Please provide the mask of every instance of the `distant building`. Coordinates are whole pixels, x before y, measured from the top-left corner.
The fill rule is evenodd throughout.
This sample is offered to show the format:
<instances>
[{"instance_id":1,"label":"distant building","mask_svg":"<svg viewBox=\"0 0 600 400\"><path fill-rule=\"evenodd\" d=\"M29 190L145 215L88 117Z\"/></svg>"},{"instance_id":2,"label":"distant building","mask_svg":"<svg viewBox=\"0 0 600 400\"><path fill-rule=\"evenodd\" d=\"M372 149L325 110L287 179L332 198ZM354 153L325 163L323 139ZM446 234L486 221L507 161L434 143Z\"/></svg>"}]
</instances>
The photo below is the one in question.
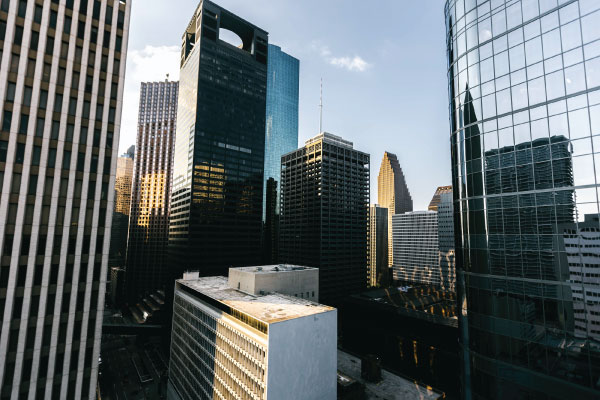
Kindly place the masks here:
<instances>
[{"instance_id":1,"label":"distant building","mask_svg":"<svg viewBox=\"0 0 600 400\"><path fill-rule=\"evenodd\" d=\"M439 286L441 282L441 275L439 265L438 220L437 212L431 211L417 211L401 214L397 214L392 217L394 261L393 274L394 280L406 283L413 283L428 284Z\"/></svg>"},{"instance_id":2,"label":"distant building","mask_svg":"<svg viewBox=\"0 0 600 400\"><path fill-rule=\"evenodd\" d=\"M132 302L157 289L163 289L173 283L169 280L170 273L167 263L167 253L171 192L171 179L174 153L179 87L178 82L166 81L141 83L140 94L137 143L135 159L127 256L126 279L127 297Z\"/></svg>"},{"instance_id":3,"label":"distant building","mask_svg":"<svg viewBox=\"0 0 600 400\"><path fill-rule=\"evenodd\" d=\"M279 218L280 212L279 202L280 198L279 193L281 177L281 156L296 149L298 145L299 77L299 60L282 51L280 47L269 43L268 48L265 143L264 177L263 200L263 263L274 263L278 261Z\"/></svg>"},{"instance_id":4,"label":"distant building","mask_svg":"<svg viewBox=\"0 0 600 400\"><path fill-rule=\"evenodd\" d=\"M388 261L388 209L381 207L376 204L370 204L369 225L368 256L367 275L368 285L372 287L377 287L388 284L389 279L388 274L389 270Z\"/></svg>"},{"instance_id":5,"label":"distant building","mask_svg":"<svg viewBox=\"0 0 600 400\"><path fill-rule=\"evenodd\" d=\"M305 142L303 147L282 157L281 221L280 234L280 262L319 267L321 301L327 303L353 293L360 293L366 286L367 249L369 214L369 155L354 149L352 143L337 136L324 132Z\"/></svg>"},{"instance_id":6,"label":"distant building","mask_svg":"<svg viewBox=\"0 0 600 400\"><path fill-rule=\"evenodd\" d=\"M198 398L289 399L336 399L337 338L337 310L308 300L269 291L272 285L260 278L267 277L280 281L291 280L281 286L293 286L296 278L305 274L312 276L315 269L284 268L277 272L272 265L260 271L256 266L237 273L230 268L230 277L199 277L197 273L186 273L175 285L172 335L168 387L168 399L189 400ZM237 289L241 275L258 285L251 291L265 294L253 294Z\"/></svg>"},{"instance_id":7,"label":"distant building","mask_svg":"<svg viewBox=\"0 0 600 400\"><path fill-rule=\"evenodd\" d=\"M406 183L404 175L399 163L396 155L385 151L378 175L378 202L380 206L388 209L388 256L389 260L388 264L391 268L393 264L392 225L391 223L393 214L404 214L402 213L413 211L413 201Z\"/></svg>"},{"instance_id":8,"label":"distant building","mask_svg":"<svg viewBox=\"0 0 600 400\"><path fill-rule=\"evenodd\" d=\"M112 217L111 238L110 242L109 263L109 267L124 267L126 261L127 243L131 197L133 168L134 146L131 146L126 153L117 158L117 165L115 181L115 205Z\"/></svg>"},{"instance_id":9,"label":"distant building","mask_svg":"<svg viewBox=\"0 0 600 400\"><path fill-rule=\"evenodd\" d=\"M456 276L455 265L455 242L453 212L453 201L452 186L442 186L437 189L429 206L429 211L437 211L438 223L439 259L440 273L440 286L442 289L455 291Z\"/></svg>"}]
</instances>

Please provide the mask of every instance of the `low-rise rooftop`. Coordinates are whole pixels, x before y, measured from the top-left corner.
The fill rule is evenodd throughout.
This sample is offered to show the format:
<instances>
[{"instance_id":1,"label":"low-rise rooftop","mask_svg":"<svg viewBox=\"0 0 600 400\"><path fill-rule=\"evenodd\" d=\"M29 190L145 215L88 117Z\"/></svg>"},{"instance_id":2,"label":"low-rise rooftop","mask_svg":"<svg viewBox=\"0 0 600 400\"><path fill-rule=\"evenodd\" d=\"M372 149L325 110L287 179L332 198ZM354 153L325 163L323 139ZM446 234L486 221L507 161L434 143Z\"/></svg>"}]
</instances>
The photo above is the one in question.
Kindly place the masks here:
<instances>
[{"instance_id":1,"label":"low-rise rooftop","mask_svg":"<svg viewBox=\"0 0 600 400\"><path fill-rule=\"evenodd\" d=\"M231 288L226 277L219 276L213 277L196 277L192 278L188 275L185 279L176 280L178 283L232 308L268 324L287 320L336 310L331 307L300 298L274 293L256 296Z\"/></svg>"},{"instance_id":2,"label":"low-rise rooftop","mask_svg":"<svg viewBox=\"0 0 600 400\"><path fill-rule=\"evenodd\" d=\"M282 272L296 271L309 270L316 270L317 268L287 264L279 264L275 265L251 266L244 267L240 267L234 268L237 270L259 274L275 273Z\"/></svg>"}]
</instances>

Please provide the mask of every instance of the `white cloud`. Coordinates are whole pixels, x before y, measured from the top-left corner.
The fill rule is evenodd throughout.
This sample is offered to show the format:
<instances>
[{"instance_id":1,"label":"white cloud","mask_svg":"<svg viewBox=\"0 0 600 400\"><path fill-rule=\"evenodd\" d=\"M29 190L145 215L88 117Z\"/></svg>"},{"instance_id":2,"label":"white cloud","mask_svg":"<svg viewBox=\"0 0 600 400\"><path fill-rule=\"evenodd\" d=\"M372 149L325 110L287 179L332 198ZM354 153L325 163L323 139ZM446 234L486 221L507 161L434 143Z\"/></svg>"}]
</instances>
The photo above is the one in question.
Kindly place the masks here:
<instances>
[{"instance_id":1,"label":"white cloud","mask_svg":"<svg viewBox=\"0 0 600 400\"><path fill-rule=\"evenodd\" d=\"M329 61L330 64L335 66L344 68L350 71L355 71L362 72L369 68L371 65L365 61L365 60L358 56L351 57L353 58L348 57L344 57L330 58Z\"/></svg>"},{"instance_id":2,"label":"white cloud","mask_svg":"<svg viewBox=\"0 0 600 400\"><path fill-rule=\"evenodd\" d=\"M167 74L169 74L169 80L179 80L180 46L147 46L142 49L128 51L121 126L119 149L120 153L136 142L139 102L139 92L141 82L159 81L166 79Z\"/></svg>"}]
</instances>

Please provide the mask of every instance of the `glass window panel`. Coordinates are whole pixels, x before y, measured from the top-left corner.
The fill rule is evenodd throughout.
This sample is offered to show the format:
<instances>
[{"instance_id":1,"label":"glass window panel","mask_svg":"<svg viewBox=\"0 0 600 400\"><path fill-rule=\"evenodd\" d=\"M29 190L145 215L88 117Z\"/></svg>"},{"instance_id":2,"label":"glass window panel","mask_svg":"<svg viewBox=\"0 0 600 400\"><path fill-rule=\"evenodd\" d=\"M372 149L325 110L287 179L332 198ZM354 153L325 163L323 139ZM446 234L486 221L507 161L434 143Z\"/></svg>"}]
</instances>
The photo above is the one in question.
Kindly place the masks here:
<instances>
[{"instance_id":1,"label":"glass window panel","mask_svg":"<svg viewBox=\"0 0 600 400\"><path fill-rule=\"evenodd\" d=\"M530 114L531 120L535 120L547 117L547 112L546 107L545 105L533 108L530 109Z\"/></svg>"},{"instance_id":2,"label":"glass window panel","mask_svg":"<svg viewBox=\"0 0 600 400\"><path fill-rule=\"evenodd\" d=\"M596 90L594 91L588 92L588 100L590 105L600 104L600 90Z\"/></svg>"},{"instance_id":3,"label":"glass window panel","mask_svg":"<svg viewBox=\"0 0 600 400\"><path fill-rule=\"evenodd\" d=\"M579 64L565 69L566 94L571 94L585 89L585 74L583 64Z\"/></svg>"},{"instance_id":4,"label":"glass window panel","mask_svg":"<svg viewBox=\"0 0 600 400\"><path fill-rule=\"evenodd\" d=\"M600 56L600 41L597 41L592 43L588 44L583 47L583 51L585 56L586 61L587 60Z\"/></svg>"},{"instance_id":5,"label":"glass window panel","mask_svg":"<svg viewBox=\"0 0 600 400\"><path fill-rule=\"evenodd\" d=\"M525 49L523 44L514 47L509 50L510 60L510 67L511 71L515 71L525 67Z\"/></svg>"},{"instance_id":6,"label":"glass window panel","mask_svg":"<svg viewBox=\"0 0 600 400\"><path fill-rule=\"evenodd\" d=\"M468 79L469 87L473 87L478 85L480 84L479 75L479 64L474 64L476 65L471 65L468 70Z\"/></svg>"},{"instance_id":7,"label":"glass window panel","mask_svg":"<svg viewBox=\"0 0 600 400\"><path fill-rule=\"evenodd\" d=\"M496 131L492 131L485 134L484 141L485 151L489 151L498 148L498 136Z\"/></svg>"},{"instance_id":8,"label":"glass window panel","mask_svg":"<svg viewBox=\"0 0 600 400\"><path fill-rule=\"evenodd\" d=\"M549 104L548 105L548 115L555 115L559 114L564 113L567 111L566 103L563 99L559 101L553 102Z\"/></svg>"},{"instance_id":9,"label":"glass window panel","mask_svg":"<svg viewBox=\"0 0 600 400\"><path fill-rule=\"evenodd\" d=\"M507 35L504 35L499 37L493 41L494 53L495 54L501 53L503 51L508 49L508 40Z\"/></svg>"},{"instance_id":10,"label":"glass window panel","mask_svg":"<svg viewBox=\"0 0 600 400\"><path fill-rule=\"evenodd\" d=\"M587 82L588 89L598 86L600 86L600 58L596 58L592 60L586 61L585 65Z\"/></svg>"},{"instance_id":11,"label":"glass window panel","mask_svg":"<svg viewBox=\"0 0 600 400\"><path fill-rule=\"evenodd\" d=\"M583 189L577 189L575 193L576 202L579 203L586 203L597 202L597 193L596 188L585 188Z\"/></svg>"},{"instance_id":12,"label":"glass window panel","mask_svg":"<svg viewBox=\"0 0 600 400\"><path fill-rule=\"evenodd\" d=\"M550 136L563 136L568 137L568 120L566 112L565 114L561 114L553 116L549 118L550 130Z\"/></svg>"},{"instance_id":13,"label":"glass window panel","mask_svg":"<svg viewBox=\"0 0 600 400\"><path fill-rule=\"evenodd\" d=\"M572 140L570 143L573 157L574 156L578 156L582 155L591 154L592 153L591 140L590 138L584 138L582 139Z\"/></svg>"},{"instance_id":14,"label":"glass window panel","mask_svg":"<svg viewBox=\"0 0 600 400\"><path fill-rule=\"evenodd\" d=\"M531 105L540 103L546 101L546 95L545 91L544 78L540 76L540 78L535 79L528 82L529 104Z\"/></svg>"},{"instance_id":15,"label":"glass window panel","mask_svg":"<svg viewBox=\"0 0 600 400\"><path fill-rule=\"evenodd\" d=\"M546 75L546 84L547 96L548 100L556 99L565 95L565 90L563 73L562 69L553 73Z\"/></svg>"},{"instance_id":16,"label":"glass window panel","mask_svg":"<svg viewBox=\"0 0 600 400\"><path fill-rule=\"evenodd\" d=\"M467 49L470 49L474 47L478 44L478 39L477 26L475 25L468 28L466 37L467 41Z\"/></svg>"},{"instance_id":17,"label":"glass window panel","mask_svg":"<svg viewBox=\"0 0 600 400\"><path fill-rule=\"evenodd\" d=\"M587 108L586 108L574 111L568 113L569 123L569 127L570 135L571 139L586 137L590 135L589 117Z\"/></svg>"},{"instance_id":18,"label":"glass window panel","mask_svg":"<svg viewBox=\"0 0 600 400\"><path fill-rule=\"evenodd\" d=\"M482 60L487 59L487 58L492 56L493 54L492 43L487 43L479 48L480 58Z\"/></svg>"},{"instance_id":19,"label":"glass window panel","mask_svg":"<svg viewBox=\"0 0 600 400\"><path fill-rule=\"evenodd\" d=\"M515 110L527 107L528 103L527 98L528 100L527 86L525 83L512 87L512 95L513 109Z\"/></svg>"},{"instance_id":20,"label":"glass window panel","mask_svg":"<svg viewBox=\"0 0 600 400\"><path fill-rule=\"evenodd\" d=\"M516 125L514 129L515 141L517 144L531 141L530 132L530 124L528 123L524 124Z\"/></svg>"},{"instance_id":21,"label":"glass window panel","mask_svg":"<svg viewBox=\"0 0 600 400\"><path fill-rule=\"evenodd\" d=\"M493 36L497 36L505 32L507 27L506 23L506 19L505 10L501 9L502 10L492 15L492 26Z\"/></svg>"},{"instance_id":22,"label":"glass window panel","mask_svg":"<svg viewBox=\"0 0 600 400\"><path fill-rule=\"evenodd\" d=\"M511 111L511 98L509 89L505 89L496 93L497 101L497 110L498 114L502 114L507 113Z\"/></svg>"},{"instance_id":23,"label":"glass window panel","mask_svg":"<svg viewBox=\"0 0 600 400\"><path fill-rule=\"evenodd\" d=\"M579 63L583 61L583 52L581 47L579 47L565 53L563 53L563 58L565 68L566 67Z\"/></svg>"},{"instance_id":24,"label":"glass window panel","mask_svg":"<svg viewBox=\"0 0 600 400\"><path fill-rule=\"evenodd\" d=\"M539 15L539 8L538 1L536 0L524 0L522 1L523 13L523 17L526 21L536 17Z\"/></svg>"},{"instance_id":25,"label":"glass window panel","mask_svg":"<svg viewBox=\"0 0 600 400\"><path fill-rule=\"evenodd\" d=\"M600 135L600 105L598 105L590 107L591 127L590 125L591 134L594 135ZM600 152L600 147L594 150Z\"/></svg>"},{"instance_id":26,"label":"glass window panel","mask_svg":"<svg viewBox=\"0 0 600 400\"><path fill-rule=\"evenodd\" d=\"M544 64L540 62L531 66L527 67L527 75L529 80L531 80L535 78L540 77L544 75L543 65Z\"/></svg>"},{"instance_id":27,"label":"glass window panel","mask_svg":"<svg viewBox=\"0 0 600 400\"><path fill-rule=\"evenodd\" d=\"M573 174L574 182L575 186L578 186L595 184L594 169L593 157L590 155L585 155L587 156L573 157Z\"/></svg>"},{"instance_id":28,"label":"glass window panel","mask_svg":"<svg viewBox=\"0 0 600 400\"><path fill-rule=\"evenodd\" d=\"M512 85L516 85L522 83L526 81L526 74L525 69L521 69L521 70L512 73L511 76L511 83Z\"/></svg>"},{"instance_id":29,"label":"glass window panel","mask_svg":"<svg viewBox=\"0 0 600 400\"><path fill-rule=\"evenodd\" d=\"M507 29L511 29L521 24L522 22L521 4L518 2L506 8L507 18Z\"/></svg>"},{"instance_id":30,"label":"glass window panel","mask_svg":"<svg viewBox=\"0 0 600 400\"><path fill-rule=\"evenodd\" d=\"M541 18L541 26L542 32L547 32L559 26L559 22L558 13L559 12L555 11Z\"/></svg>"},{"instance_id":31,"label":"glass window panel","mask_svg":"<svg viewBox=\"0 0 600 400\"><path fill-rule=\"evenodd\" d=\"M523 30L524 29L520 28L513 31L508 34L508 39L509 47L512 47L516 45L520 44L524 42Z\"/></svg>"},{"instance_id":32,"label":"glass window panel","mask_svg":"<svg viewBox=\"0 0 600 400\"><path fill-rule=\"evenodd\" d=\"M570 21L577 19L578 19L579 15L578 5L576 2L564 7L563 7L559 10L560 18L560 22L561 24L565 24Z\"/></svg>"},{"instance_id":33,"label":"glass window panel","mask_svg":"<svg viewBox=\"0 0 600 400\"><path fill-rule=\"evenodd\" d=\"M567 101L568 111L573 111L577 109L583 108L588 106L586 94L582 94L577 96L568 98Z\"/></svg>"},{"instance_id":34,"label":"glass window panel","mask_svg":"<svg viewBox=\"0 0 600 400\"><path fill-rule=\"evenodd\" d=\"M501 53L494 56L495 72L495 76L498 77L502 76L508 73L509 72L508 53L507 51Z\"/></svg>"},{"instance_id":35,"label":"glass window panel","mask_svg":"<svg viewBox=\"0 0 600 400\"><path fill-rule=\"evenodd\" d=\"M541 14L550 10L556 7L557 7L557 0L540 0L540 14Z\"/></svg>"},{"instance_id":36,"label":"glass window panel","mask_svg":"<svg viewBox=\"0 0 600 400\"><path fill-rule=\"evenodd\" d=\"M492 81L485 83L481 86L482 88L482 95L484 96L489 94L494 93L495 89L495 83L492 79Z\"/></svg>"},{"instance_id":37,"label":"glass window panel","mask_svg":"<svg viewBox=\"0 0 600 400\"><path fill-rule=\"evenodd\" d=\"M494 94L492 94L482 98L483 117L484 119L494 117L496 114L496 107L495 98Z\"/></svg>"},{"instance_id":38,"label":"glass window panel","mask_svg":"<svg viewBox=\"0 0 600 400\"><path fill-rule=\"evenodd\" d=\"M496 90L499 91L510 87L510 77L507 75L504 76L496 79L495 84L496 82Z\"/></svg>"},{"instance_id":39,"label":"glass window panel","mask_svg":"<svg viewBox=\"0 0 600 400\"><path fill-rule=\"evenodd\" d=\"M562 59L561 55L560 55L550 58L544 62L545 72L546 73L548 73L556 71L563 68Z\"/></svg>"},{"instance_id":40,"label":"glass window panel","mask_svg":"<svg viewBox=\"0 0 600 400\"><path fill-rule=\"evenodd\" d=\"M537 38L530 40L525 43L525 50L527 65L531 65L536 63L542 60L542 45L541 38L537 36Z\"/></svg>"},{"instance_id":41,"label":"glass window panel","mask_svg":"<svg viewBox=\"0 0 600 400\"><path fill-rule=\"evenodd\" d=\"M480 63L481 69L481 80L482 82L486 82L491 80L494 78L493 59L494 58L490 58L486 60L485 60Z\"/></svg>"},{"instance_id":42,"label":"glass window panel","mask_svg":"<svg viewBox=\"0 0 600 400\"><path fill-rule=\"evenodd\" d=\"M559 30L557 29L550 32L548 32L542 35L543 42L544 58L549 58L559 54L561 51Z\"/></svg>"},{"instance_id":43,"label":"glass window panel","mask_svg":"<svg viewBox=\"0 0 600 400\"><path fill-rule=\"evenodd\" d=\"M479 38L479 42L480 44L492 38L491 22L491 18L486 18L478 23Z\"/></svg>"},{"instance_id":44,"label":"glass window panel","mask_svg":"<svg viewBox=\"0 0 600 400\"><path fill-rule=\"evenodd\" d=\"M542 119L534 121L531 122L531 132L532 140L534 140L542 138L547 138L549 137L548 130L548 120L545 118Z\"/></svg>"},{"instance_id":45,"label":"glass window panel","mask_svg":"<svg viewBox=\"0 0 600 400\"><path fill-rule=\"evenodd\" d=\"M506 128L504 129L503 129L498 132L499 144L500 147L510 146L514 146L513 128Z\"/></svg>"},{"instance_id":46,"label":"glass window panel","mask_svg":"<svg viewBox=\"0 0 600 400\"><path fill-rule=\"evenodd\" d=\"M588 43L597 39L600 39L600 25L598 22L600 19L600 11L597 11L581 18L581 23L583 38L583 43Z\"/></svg>"},{"instance_id":47,"label":"glass window panel","mask_svg":"<svg viewBox=\"0 0 600 400\"><path fill-rule=\"evenodd\" d=\"M578 20L577 20L562 26L560 29L561 33L563 51L567 51L582 45L581 36L581 30L580 25Z\"/></svg>"}]
</instances>

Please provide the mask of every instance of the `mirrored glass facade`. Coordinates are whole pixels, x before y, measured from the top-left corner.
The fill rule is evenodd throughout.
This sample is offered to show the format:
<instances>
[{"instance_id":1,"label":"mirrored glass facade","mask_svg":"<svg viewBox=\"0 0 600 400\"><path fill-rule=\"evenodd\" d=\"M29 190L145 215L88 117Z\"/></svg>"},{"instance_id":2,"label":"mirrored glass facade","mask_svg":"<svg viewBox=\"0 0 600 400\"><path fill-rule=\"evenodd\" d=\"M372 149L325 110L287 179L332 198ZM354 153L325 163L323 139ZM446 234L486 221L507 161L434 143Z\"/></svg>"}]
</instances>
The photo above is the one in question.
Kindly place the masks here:
<instances>
[{"instance_id":1,"label":"mirrored glass facade","mask_svg":"<svg viewBox=\"0 0 600 400\"><path fill-rule=\"evenodd\" d=\"M297 149L298 145L299 76L299 60L283 52L280 47L269 44L268 49L266 112L265 141L265 155L263 205L263 222L264 226L263 259L264 263L275 263L278 259L279 209L279 195L281 168L281 156Z\"/></svg>"},{"instance_id":2,"label":"mirrored glass facade","mask_svg":"<svg viewBox=\"0 0 600 400\"><path fill-rule=\"evenodd\" d=\"M465 399L543 399L566 398L588 399L600 397L600 231L597 188L600 177L600 2L596 0L520 0L515 1L449 0L446 5L447 45L456 244L457 280Z\"/></svg>"}]
</instances>

